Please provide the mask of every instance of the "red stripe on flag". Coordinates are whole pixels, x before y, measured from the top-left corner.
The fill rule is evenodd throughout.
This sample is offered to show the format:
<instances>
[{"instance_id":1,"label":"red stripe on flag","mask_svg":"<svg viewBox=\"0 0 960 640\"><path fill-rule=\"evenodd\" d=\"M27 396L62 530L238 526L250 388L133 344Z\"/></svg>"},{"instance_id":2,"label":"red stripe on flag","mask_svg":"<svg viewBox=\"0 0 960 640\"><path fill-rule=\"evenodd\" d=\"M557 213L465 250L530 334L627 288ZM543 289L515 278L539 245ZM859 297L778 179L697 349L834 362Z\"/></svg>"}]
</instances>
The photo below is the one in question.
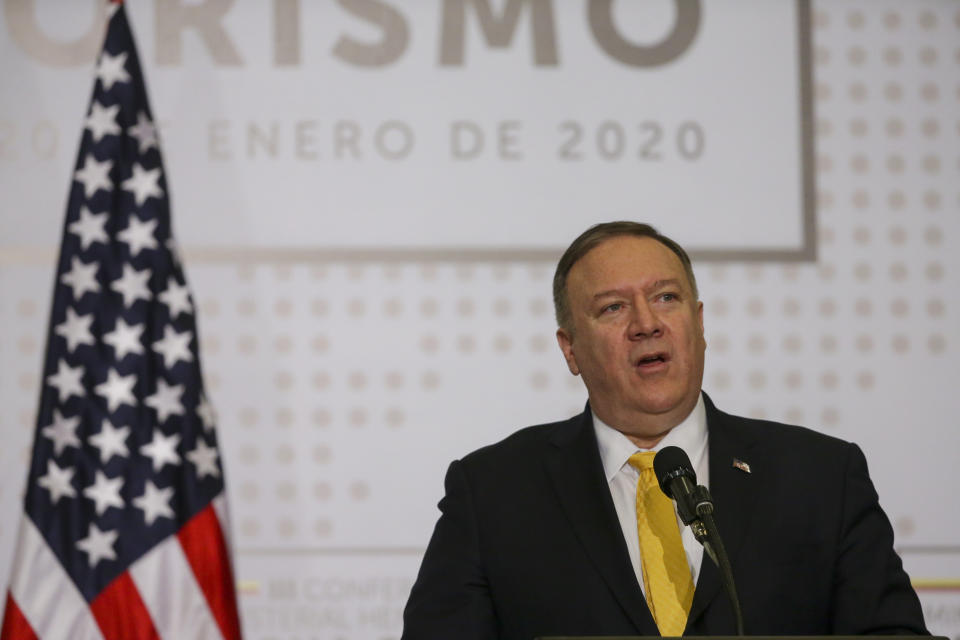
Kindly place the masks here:
<instances>
[{"instance_id":1,"label":"red stripe on flag","mask_svg":"<svg viewBox=\"0 0 960 640\"><path fill-rule=\"evenodd\" d=\"M217 516L211 503L181 528L177 535L189 563L225 640L241 640L240 629L234 585L234 580L226 543Z\"/></svg>"},{"instance_id":2,"label":"red stripe on flag","mask_svg":"<svg viewBox=\"0 0 960 640\"><path fill-rule=\"evenodd\" d=\"M8 592L2 627L0 627L0 639L5 640L39 640L29 623L16 604L12 597Z\"/></svg>"},{"instance_id":3,"label":"red stripe on flag","mask_svg":"<svg viewBox=\"0 0 960 640\"><path fill-rule=\"evenodd\" d=\"M127 640L134 638L145 640L160 640L149 613L129 573L124 572L110 583L90 604L91 611L106 640Z\"/></svg>"}]
</instances>

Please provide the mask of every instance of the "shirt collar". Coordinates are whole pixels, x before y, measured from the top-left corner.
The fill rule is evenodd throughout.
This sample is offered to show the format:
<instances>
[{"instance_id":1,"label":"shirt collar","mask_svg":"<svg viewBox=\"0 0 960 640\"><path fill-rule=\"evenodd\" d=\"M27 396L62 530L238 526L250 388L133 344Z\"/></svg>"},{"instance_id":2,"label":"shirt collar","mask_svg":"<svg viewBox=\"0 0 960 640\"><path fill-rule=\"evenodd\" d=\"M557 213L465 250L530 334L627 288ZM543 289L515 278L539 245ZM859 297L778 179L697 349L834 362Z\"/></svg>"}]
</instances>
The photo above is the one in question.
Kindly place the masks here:
<instances>
[{"instance_id":1,"label":"shirt collar","mask_svg":"<svg viewBox=\"0 0 960 640\"><path fill-rule=\"evenodd\" d=\"M648 450L657 451L668 446L677 446L684 450L690 458L692 464L696 469L706 451L707 437L707 429L705 405L701 393L693 410L682 422L670 430L667 434L656 446ZM649 449L640 449L622 433L601 421L591 409L594 428L606 479L608 484L627 463L630 456L639 451L645 451Z\"/></svg>"}]
</instances>

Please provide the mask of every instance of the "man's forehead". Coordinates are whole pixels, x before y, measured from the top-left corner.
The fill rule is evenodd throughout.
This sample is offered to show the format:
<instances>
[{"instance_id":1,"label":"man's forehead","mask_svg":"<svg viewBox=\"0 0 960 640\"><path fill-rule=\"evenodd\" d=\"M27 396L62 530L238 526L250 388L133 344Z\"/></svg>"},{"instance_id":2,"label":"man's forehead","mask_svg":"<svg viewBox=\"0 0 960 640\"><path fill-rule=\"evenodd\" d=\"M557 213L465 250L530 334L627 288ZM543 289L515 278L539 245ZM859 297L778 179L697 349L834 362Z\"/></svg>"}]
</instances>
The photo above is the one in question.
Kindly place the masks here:
<instances>
[{"instance_id":1,"label":"man's forehead","mask_svg":"<svg viewBox=\"0 0 960 640\"><path fill-rule=\"evenodd\" d=\"M686 282L686 275L680 258L665 245L653 238L632 236L616 236L602 242L585 254L570 270L570 279L579 281L583 284L591 283L606 288L609 283L603 284L597 280L610 281L627 278L633 285L651 286L660 281L675 280L681 283Z\"/></svg>"},{"instance_id":2,"label":"man's forehead","mask_svg":"<svg viewBox=\"0 0 960 640\"><path fill-rule=\"evenodd\" d=\"M639 287L646 291L657 291L668 288L684 288L683 281L677 278L666 278L638 283L634 282L624 286L602 289L592 292L592 297L595 299L631 293L635 289Z\"/></svg>"}]
</instances>

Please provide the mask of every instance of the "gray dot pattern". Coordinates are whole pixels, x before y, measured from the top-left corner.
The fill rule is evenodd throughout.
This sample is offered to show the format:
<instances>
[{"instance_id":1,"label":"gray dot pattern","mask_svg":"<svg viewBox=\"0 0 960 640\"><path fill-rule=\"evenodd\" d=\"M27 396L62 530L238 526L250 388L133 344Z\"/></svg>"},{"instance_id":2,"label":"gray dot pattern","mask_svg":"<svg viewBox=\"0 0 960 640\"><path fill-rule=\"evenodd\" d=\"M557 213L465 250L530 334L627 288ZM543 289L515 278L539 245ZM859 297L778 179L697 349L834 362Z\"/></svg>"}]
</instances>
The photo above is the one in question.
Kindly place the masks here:
<instances>
[{"instance_id":1,"label":"gray dot pattern","mask_svg":"<svg viewBox=\"0 0 960 640\"><path fill-rule=\"evenodd\" d=\"M558 419L582 409L586 395L578 378L570 375L556 345L551 294L552 262L405 262L236 264L192 263L186 261L199 312L201 357L209 393L216 408L238 545L381 545L384 518L402 519L411 495L435 497L447 462L527 424ZM696 263L708 348L704 387L725 410L799 424L877 447L879 435L864 426L885 419L882 410L907 391L920 395L940 381L954 379L959 331L955 300L960 287L960 157L957 152L960 135L960 12L946 2L813 3L817 261L786 264ZM6 265L0 271L0 325L11 328L0 336L0 391L3 464L16 464L29 455L49 304L49 267ZM4 486L0 496L5 509L19 499L19 487ZM913 535L913 519L897 517L897 535ZM14 535L5 524L0 537Z\"/></svg>"}]
</instances>

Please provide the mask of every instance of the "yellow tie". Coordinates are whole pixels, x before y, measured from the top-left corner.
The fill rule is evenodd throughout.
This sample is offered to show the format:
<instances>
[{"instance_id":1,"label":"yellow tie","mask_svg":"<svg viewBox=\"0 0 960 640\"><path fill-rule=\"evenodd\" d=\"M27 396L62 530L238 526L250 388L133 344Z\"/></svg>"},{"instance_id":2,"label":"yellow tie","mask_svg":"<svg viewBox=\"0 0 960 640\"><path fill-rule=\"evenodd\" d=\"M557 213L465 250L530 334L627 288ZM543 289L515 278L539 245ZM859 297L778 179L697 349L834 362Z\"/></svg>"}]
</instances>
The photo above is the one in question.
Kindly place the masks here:
<instances>
[{"instance_id":1,"label":"yellow tie","mask_svg":"<svg viewBox=\"0 0 960 640\"><path fill-rule=\"evenodd\" d=\"M690 570L688 566L672 501L660 490L653 468L654 451L637 453L630 457L629 463L639 471L636 504L642 572L647 603L662 636L682 636L693 597L694 587Z\"/></svg>"}]
</instances>

